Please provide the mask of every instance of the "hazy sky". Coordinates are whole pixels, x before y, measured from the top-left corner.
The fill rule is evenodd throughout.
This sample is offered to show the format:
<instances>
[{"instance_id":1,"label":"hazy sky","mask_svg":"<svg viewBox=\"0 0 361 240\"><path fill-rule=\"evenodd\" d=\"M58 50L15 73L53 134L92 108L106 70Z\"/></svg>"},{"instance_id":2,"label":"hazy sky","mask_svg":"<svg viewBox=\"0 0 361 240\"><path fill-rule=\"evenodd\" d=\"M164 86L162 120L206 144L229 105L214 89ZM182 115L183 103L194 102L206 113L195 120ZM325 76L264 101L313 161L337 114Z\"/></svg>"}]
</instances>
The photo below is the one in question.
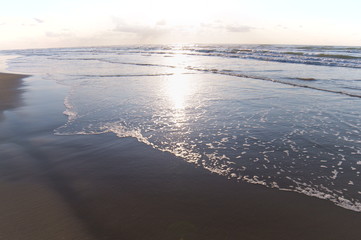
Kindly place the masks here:
<instances>
[{"instance_id":1,"label":"hazy sky","mask_svg":"<svg viewBox=\"0 0 361 240\"><path fill-rule=\"evenodd\" d=\"M60 1L44 0L1 0L0 15L0 49L83 46L134 44L191 43L223 43L304 44L339 45L348 45L361 46L361 0L334 1L330 0L304 0L300 1L284 0L64 0Z\"/></svg>"}]
</instances>

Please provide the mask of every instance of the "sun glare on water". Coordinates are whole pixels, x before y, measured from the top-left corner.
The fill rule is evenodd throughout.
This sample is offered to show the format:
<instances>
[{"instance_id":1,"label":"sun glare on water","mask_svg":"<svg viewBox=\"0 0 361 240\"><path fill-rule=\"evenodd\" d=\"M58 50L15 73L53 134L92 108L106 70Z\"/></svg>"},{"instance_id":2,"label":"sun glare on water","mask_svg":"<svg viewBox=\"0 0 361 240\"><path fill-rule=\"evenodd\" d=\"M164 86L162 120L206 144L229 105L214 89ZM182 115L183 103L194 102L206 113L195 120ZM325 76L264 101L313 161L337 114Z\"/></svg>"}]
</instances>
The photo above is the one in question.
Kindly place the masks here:
<instances>
[{"instance_id":1,"label":"sun glare on water","mask_svg":"<svg viewBox=\"0 0 361 240\"><path fill-rule=\"evenodd\" d=\"M173 75L169 77L165 83L165 95L169 98L170 107L174 110L181 111L187 107L187 104L190 99L192 95L192 90L194 84L191 84L191 74L186 74L187 70L184 69L187 59L184 55L176 54L172 57L166 58L166 65L174 66Z\"/></svg>"},{"instance_id":2,"label":"sun glare on water","mask_svg":"<svg viewBox=\"0 0 361 240\"><path fill-rule=\"evenodd\" d=\"M173 108L177 110L181 110L185 108L186 106L186 102L188 99L190 91L189 86L189 79L185 78L180 74L177 74L167 82L167 88L169 99Z\"/></svg>"}]
</instances>

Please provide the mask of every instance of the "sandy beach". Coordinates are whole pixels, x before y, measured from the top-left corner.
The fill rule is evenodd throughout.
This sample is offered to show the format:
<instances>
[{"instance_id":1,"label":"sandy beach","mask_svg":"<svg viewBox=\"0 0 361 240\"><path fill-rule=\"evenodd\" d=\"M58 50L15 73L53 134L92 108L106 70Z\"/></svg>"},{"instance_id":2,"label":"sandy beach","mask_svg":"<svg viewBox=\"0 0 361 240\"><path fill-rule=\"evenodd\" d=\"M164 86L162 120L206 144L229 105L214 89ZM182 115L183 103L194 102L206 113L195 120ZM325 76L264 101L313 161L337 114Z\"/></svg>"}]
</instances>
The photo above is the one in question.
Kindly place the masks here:
<instances>
[{"instance_id":1,"label":"sandy beach","mask_svg":"<svg viewBox=\"0 0 361 240\"><path fill-rule=\"evenodd\" d=\"M71 239L108 239L113 240L124 239L128 240L137 239L240 239L245 240L252 239L337 240L341 239L358 240L361 234L361 218L359 213L338 207L330 202L291 192L286 192L230 180L189 164L171 154L159 151L139 142L133 138L119 138L111 134L88 136L55 136L52 131L64 122L63 103L64 91L59 94L59 89L42 81L34 82L30 77L22 81L23 75L0 74L0 112L7 110L0 122L0 239L8 240ZM47 102L42 101L44 93L58 95ZM30 86L44 86L38 89ZM23 98L22 107L18 106Z\"/></svg>"}]
</instances>

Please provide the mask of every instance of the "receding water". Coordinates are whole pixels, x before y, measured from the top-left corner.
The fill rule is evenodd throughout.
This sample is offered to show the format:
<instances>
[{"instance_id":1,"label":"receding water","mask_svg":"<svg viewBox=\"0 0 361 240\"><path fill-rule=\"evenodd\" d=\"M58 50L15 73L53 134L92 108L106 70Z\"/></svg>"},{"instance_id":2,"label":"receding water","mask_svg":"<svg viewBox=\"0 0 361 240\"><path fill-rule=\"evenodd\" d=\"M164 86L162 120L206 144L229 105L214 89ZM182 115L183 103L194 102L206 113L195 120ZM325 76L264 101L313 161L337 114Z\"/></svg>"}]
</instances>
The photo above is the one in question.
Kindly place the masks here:
<instances>
[{"instance_id":1,"label":"receding water","mask_svg":"<svg viewBox=\"0 0 361 240\"><path fill-rule=\"evenodd\" d=\"M329 200L340 206L356 211L361 211L361 117L361 49L341 47L285 46L175 46L56 49L11 51L4 52L23 56L10 61L10 70L32 74L38 77L69 86L69 95L64 99L65 113L69 120L53 132L60 135L114 133L120 137L133 137L159 150L169 152L199 166L224 176L283 190L294 191Z\"/></svg>"}]
</instances>

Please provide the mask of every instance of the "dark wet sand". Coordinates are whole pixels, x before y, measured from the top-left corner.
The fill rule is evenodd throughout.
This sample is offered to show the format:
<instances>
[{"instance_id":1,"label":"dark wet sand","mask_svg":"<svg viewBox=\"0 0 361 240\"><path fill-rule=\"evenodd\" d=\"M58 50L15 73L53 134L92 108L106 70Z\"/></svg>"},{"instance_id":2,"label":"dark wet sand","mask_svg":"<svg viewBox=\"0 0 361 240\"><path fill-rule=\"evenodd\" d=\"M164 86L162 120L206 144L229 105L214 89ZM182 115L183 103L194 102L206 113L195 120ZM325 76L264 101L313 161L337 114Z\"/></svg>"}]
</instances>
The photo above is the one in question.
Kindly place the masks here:
<instances>
[{"instance_id":1,"label":"dark wet sand","mask_svg":"<svg viewBox=\"0 0 361 240\"><path fill-rule=\"evenodd\" d=\"M0 120L2 117L2 112L5 110L14 108L20 105L21 101L21 90L19 89L22 83L21 79L29 76L25 75L16 74L4 73L0 73Z\"/></svg>"},{"instance_id":2,"label":"dark wet sand","mask_svg":"<svg viewBox=\"0 0 361 240\"><path fill-rule=\"evenodd\" d=\"M283 240L324 240L359 240L361 235L361 214L338 207L329 202L295 193L268 189L261 186L232 181L193 166L169 154L158 151L131 138L119 138L110 134L87 136L53 136L53 129L62 124L65 119L61 111L62 104L57 100L50 100L44 105L30 101L35 94L29 90L23 93L25 106L21 109L13 109L0 123L0 239L10 240L69 239L92 239L131 240L202 239ZM31 115L34 110L51 106L53 113ZM44 116L49 116L43 122Z\"/></svg>"}]
</instances>

